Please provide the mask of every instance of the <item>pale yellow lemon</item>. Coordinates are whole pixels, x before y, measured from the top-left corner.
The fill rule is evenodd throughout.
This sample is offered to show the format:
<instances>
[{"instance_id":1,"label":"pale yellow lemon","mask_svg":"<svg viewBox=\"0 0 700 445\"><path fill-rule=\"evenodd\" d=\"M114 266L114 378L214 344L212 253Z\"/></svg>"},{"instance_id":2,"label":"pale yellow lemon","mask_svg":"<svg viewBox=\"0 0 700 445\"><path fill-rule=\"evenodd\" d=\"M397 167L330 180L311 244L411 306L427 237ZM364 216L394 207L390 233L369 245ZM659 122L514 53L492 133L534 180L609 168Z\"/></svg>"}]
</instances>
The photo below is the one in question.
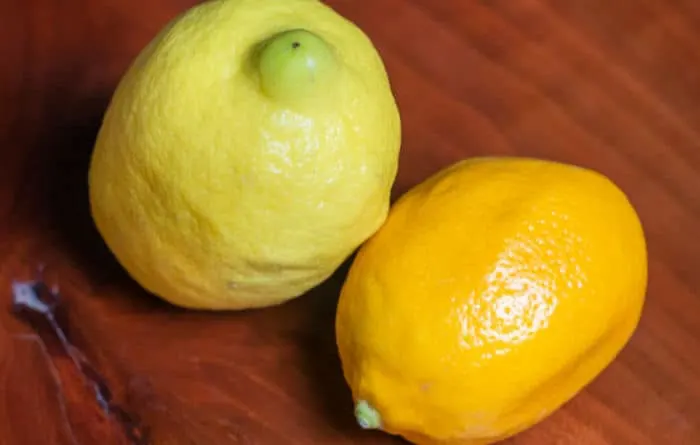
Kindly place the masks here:
<instances>
[{"instance_id":1,"label":"pale yellow lemon","mask_svg":"<svg viewBox=\"0 0 700 445\"><path fill-rule=\"evenodd\" d=\"M356 416L362 426L398 434L417 444L489 445L536 424L574 396L612 362L631 337L639 321L647 283L647 255L641 222L626 195L609 179L594 171L556 162L522 158L476 158L455 163L411 189L394 205L385 224L357 253L341 293L336 322L338 347L346 379L356 402Z\"/></svg>"},{"instance_id":2,"label":"pale yellow lemon","mask_svg":"<svg viewBox=\"0 0 700 445\"><path fill-rule=\"evenodd\" d=\"M99 133L89 171L90 204L96 226L116 258L143 287L162 298L182 307L206 309L241 309L278 304L298 296L327 278L349 254L382 224L388 211L390 190L396 174L400 137L400 118L381 57L368 37L354 24L317 0L212 0L189 9L169 23L138 56L118 85Z\"/></svg>"}]
</instances>

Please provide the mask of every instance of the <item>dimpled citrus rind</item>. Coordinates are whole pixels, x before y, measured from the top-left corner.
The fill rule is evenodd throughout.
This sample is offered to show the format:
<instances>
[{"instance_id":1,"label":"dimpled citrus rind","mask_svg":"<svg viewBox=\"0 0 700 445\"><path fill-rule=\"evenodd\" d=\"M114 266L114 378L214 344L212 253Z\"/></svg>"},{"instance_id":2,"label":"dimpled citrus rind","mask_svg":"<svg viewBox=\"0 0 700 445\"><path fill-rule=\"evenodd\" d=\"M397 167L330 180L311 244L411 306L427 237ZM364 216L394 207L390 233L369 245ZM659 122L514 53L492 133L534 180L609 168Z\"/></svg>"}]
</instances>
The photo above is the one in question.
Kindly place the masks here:
<instances>
[{"instance_id":1,"label":"dimpled citrus rind","mask_svg":"<svg viewBox=\"0 0 700 445\"><path fill-rule=\"evenodd\" d=\"M100 130L89 170L90 205L94 222L110 250L134 279L150 292L174 304L195 309L245 309L279 304L302 294L326 279L349 254L381 225L388 211L390 192L397 169L400 140L400 118L380 56L366 35L356 26L317 0L211 0L189 9L169 23L140 54L118 84ZM263 91L260 78L261 46L284 31L304 29L324 42L314 48L331 48L336 77L326 79L315 89L307 84L306 91L313 91L314 100L286 93L286 87L274 86L272 93ZM277 68L275 59L265 72L269 77ZM298 79L298 70L289 66L290 79ZM310 47L305 55L317 56Z\"/></svg>"},{"instance_id":2,"label":"dimpled citrus rind","mask_svg":"<svg viewBox=\"0 0 700 445\"><path fill-rule=\"evenodd\" d=\"M337 342L345 377L356 401L371 405L381 419L381 429L421 444L489 444L511 436L539 422L571 398L607 367L628 341L639 321L647 282L647 259L645 241L640 220L624 193L606 177L594 171L562 163L528 158L474 158L451 165L414 187L398 200L381 229L358 251L341 292L336 321Z\"/></svg>"}]
</instances>

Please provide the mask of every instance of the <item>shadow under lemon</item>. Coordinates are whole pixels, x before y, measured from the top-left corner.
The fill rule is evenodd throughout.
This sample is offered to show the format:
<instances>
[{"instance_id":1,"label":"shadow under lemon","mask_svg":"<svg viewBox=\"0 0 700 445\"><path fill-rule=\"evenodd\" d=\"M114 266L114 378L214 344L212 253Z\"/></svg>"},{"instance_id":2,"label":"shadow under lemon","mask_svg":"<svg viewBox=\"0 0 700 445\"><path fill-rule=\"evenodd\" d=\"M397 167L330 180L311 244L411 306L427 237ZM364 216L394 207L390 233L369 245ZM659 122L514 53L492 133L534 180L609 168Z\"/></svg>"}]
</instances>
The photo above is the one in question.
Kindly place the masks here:
<instances>
[{"instance_id":1,"label":"shadow under lemon","mask_svg":"<svg viewBox=\"0 0 700 445\"><path fill-rule=\"evenodd\" d=\"M89 279L94 286L108 283L128 290L125 295L143 295L143 291L121 266L105 244L93 222L90 212L87 178L88 169L95 142L111 93L105 91L83 96L71 101L59 93L48 95L50 104L46 107L50 114L44 118L31 161L30 172L32 179L39 188L36 206L30 216L31 220L46 229L51 240Z\"/></svg>"}]
</instances>

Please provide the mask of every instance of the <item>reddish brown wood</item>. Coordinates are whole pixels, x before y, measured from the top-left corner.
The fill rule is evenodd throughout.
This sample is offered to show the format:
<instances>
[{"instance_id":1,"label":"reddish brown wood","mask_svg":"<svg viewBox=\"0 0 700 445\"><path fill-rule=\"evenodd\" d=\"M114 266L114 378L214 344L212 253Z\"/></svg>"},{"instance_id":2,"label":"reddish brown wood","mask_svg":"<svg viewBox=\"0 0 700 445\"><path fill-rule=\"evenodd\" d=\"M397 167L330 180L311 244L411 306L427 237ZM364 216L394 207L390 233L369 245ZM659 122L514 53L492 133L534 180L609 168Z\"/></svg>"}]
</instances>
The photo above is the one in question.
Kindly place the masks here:
<instances>
[{"instance_id":1,"label":"reddish brown wood","mask_svg":"<svg viewBox=\"0 0 700 445\"><path fill-rule=\"evenodd\" d=\"M115 402L137 418L150 434L146 443L161 445L210 444L388 444L402 442L381 433L363 433L354 425L349 398L336 355L332 330L334 307L344 270L312 293L281 307L235 314L200 314L174 309L152 298L131 281L114 262L93 229L87 209L85 174L93 140L110 93L129 61L166 21L195 0L12 0L0 2L0 250L0 286L3 304L0 314L0 444L128 444L116 420L100 411L95 399L71 364L10 311L10 281L33 278L37 264L45 263L48 282L59 284L65 297L65 323L71 340L106 378ZM700 225L700 8L694 0L615 2L601 0L375 1L331 0L330 4L364 28L384 55L403 115L405 135L396 195L451 161L476 154L521 154L556 159L592 167L611 177L627 192L642 217L649 239L650 277L648 300L640 327L619 358L581 394L545 422L511 440L514 445L700 444L700 243L696 241Z\"/></svg>"}]
</instances>

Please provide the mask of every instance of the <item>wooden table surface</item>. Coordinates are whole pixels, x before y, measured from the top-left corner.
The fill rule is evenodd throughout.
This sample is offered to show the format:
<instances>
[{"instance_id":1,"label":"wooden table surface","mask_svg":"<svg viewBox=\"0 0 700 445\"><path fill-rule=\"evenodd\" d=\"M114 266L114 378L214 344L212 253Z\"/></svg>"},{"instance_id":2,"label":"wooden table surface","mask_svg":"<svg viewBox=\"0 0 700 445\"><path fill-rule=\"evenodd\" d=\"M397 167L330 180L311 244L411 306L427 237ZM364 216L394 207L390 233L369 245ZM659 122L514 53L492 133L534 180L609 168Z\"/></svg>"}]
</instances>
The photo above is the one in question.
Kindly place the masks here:
<instances>
[{"instance_id":1,"label":"wooden table surface","mask_svg":"<svg viewBox=\"0 0 700 445\"><path fill-rule=\"evenodd\" d=\"M0 383L0 445L184 444L400 444L400 440L381 433L364 433L354 424L349 392L341 376L333 338L334 308L344 269L308 295L275 309L229 314L201 314L174 309L152 298L129 279L106 251L90 222L85 184L87 162L98 125L112 90L130 60L167 20L195 2L191 0L6 0L0 3L0 154ZM639 329L617 360L583 392L548 419L507 443L522 445L681 445L700 444L700 175L700 4L695 0L489 0L380 0L370 1L333 0L328 3L366 30L384 56L403 117L404 137L396 196L443 166L463 157L484 154L519 154L560 160L598 169L620 185L638 209L648 237L650 272L648 298ZM11 281L33 279L38 264L44 264L47 283L59 285L63 299L58 316L69 340L102 377L78 368L40 322L28 323L11 310ZM99 382L98 392L111 409L102 409L89 382Z\"/></svg>"}]
</instances>

